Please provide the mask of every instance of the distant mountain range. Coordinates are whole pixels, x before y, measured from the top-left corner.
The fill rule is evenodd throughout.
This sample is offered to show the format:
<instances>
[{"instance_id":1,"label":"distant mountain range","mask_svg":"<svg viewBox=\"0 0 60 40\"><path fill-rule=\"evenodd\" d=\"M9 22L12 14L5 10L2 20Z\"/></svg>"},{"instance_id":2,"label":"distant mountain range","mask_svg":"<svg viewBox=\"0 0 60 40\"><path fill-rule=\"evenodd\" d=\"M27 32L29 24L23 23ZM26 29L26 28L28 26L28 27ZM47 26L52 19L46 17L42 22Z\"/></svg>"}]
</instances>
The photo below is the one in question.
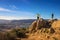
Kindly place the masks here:
<instances>
[{"instance_id":1,"label":"distant mountain range","mask_svg":"<svg viewBox=\"0 0 60 40\"><path fill-rule=\"evenodd\" d=\"M36 20L37 19L31 19L19 20L1 20L0 18L0 32L1 30L6 31L4 29L16 28L16 26L21 27L29 27L29 24L30 26L32 22Z\"/></svg>"},{"instance_id":2,"label":"distant mountain range","mask_svg":"<svg viewBox=\"0 0 60 40\"><path fill-rule=\"evenodd\" d=\"M17 23L31 23L35 20L37 19L31 19L19 20L4 20L0 19L0 24L5 24L14 23L12 24Z\"/></svg>"},{"instance_id":3,"label":"distant mountain range","mask_svg":"<svg viewBox=\"0 0 60 40\"><path fill-rule=\"evenodd\" d=\"M6 20L0 19L0 24L4 24L9 23L12 21L10 20Z\"/></svg>"}]
</instances>

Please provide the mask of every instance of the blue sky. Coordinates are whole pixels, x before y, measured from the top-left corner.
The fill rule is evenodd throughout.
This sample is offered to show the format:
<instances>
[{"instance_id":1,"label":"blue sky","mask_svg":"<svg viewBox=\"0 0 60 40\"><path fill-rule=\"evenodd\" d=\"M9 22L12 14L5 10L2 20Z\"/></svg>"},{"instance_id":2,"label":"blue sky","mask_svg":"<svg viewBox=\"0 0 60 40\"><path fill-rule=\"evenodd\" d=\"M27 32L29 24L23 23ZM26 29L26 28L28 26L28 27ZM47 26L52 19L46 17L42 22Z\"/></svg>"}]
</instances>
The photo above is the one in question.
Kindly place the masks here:
<instances>
[{"instance_id":1,"label":"blue sky","mask_svg":"<svg viewBox=\"0 0 60 40\"><path fill-rule=\"evenodd\" d=\"M15 19L35 19L36 17L36 15L38 12L41 16L41 18L47 19L51 18L51 14L54 13L55 17L53 18L57 18L60 19L60 0L0 0L0 19L6 19L10 20Z\"/></svg>"}]
</instances>

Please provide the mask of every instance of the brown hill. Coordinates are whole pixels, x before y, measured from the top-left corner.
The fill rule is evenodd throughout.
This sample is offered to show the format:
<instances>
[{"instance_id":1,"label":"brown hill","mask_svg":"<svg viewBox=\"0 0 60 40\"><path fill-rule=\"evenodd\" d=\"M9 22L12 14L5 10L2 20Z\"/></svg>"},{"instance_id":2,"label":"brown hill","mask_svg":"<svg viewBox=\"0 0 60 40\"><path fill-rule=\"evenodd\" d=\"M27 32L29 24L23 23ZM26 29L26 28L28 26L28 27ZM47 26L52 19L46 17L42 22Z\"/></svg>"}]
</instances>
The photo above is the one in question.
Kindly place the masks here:
<instances>
[{"instance_id":1,"label":"brown hill","mask_svg":"<svg viewBox=\"0 0 60 40\"><path fill-rule=\"evenodd\" d=\"M31 28L30 28L32 31L35 30L37 28L37 31L30 34L29 34L29 37L28 40L60 40L60 20L53 20L54 21L50 20L50 21L45 21L44 19L42 22L41 20L35 21L31 24L31 26L30 26ZM41 29L38 30L38 28L37 27L41 27ZM47 28L48 26L49 28ZM39 25L37 26L37 25ZM49 26L50 26L50 27ZM55 29L56 28L56 29ZM33 29L33 30L32 30Z\"/></svg>"},{"instance_id":2,"label":"brown hill","mask_svg":"<svg viewBox=\"0 0 60 40\"><path fill-rule=\"evenodd\" d=\"M53 29L54 28L58 28L59 27L60 29L60 20L56 20L58 21L54 21L52 24Z\"/></svg>"},{"instance_id":3,"label":"brown hill","mask_svg":"<svg viewBox=\"0 0 60 40\"><path fill-rule=\"evenodd\" d=\"M56 29L56 30L52 28L53 25L52 24L56 25L53 23L57 21L52 22L52 21L40 20L40 19L35 21L30 25L29 32L33 32L31 33L25 33L28 34L28 38L23 39L23 38L20 40L60 40L59 36L60 38L60 32L58 31L59 32L55 32L60 29Z\"/></svg>"}]
</instances>

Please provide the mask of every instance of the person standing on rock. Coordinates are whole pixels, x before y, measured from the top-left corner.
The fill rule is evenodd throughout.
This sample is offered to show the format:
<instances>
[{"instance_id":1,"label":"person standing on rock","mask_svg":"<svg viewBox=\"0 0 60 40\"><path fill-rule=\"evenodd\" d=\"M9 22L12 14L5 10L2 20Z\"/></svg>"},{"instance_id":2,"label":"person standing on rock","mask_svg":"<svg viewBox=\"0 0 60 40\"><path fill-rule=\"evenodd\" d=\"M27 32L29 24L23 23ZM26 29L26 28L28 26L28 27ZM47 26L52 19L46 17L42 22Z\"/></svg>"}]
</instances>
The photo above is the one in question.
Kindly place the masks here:
<instances>
[{"instance_id":1,"label":"person standing on rock","mask_svg":"<svg viewBox=\"0 0 60 40\"><path fill-rule=\"evenodd\" d=\"M40 16L40 14L37 14L37 20L39 20Z\"/></svg>"},{"instance_id":2,"label":"person standing on rock","mask_svg":"<svg viewBox=\"0 0 60 40\"><path fill-rule=\"evenodd\" d=\"M54 15L52 12L52 17L51 17L53 21Z\"/></svg>"}]
</instances>

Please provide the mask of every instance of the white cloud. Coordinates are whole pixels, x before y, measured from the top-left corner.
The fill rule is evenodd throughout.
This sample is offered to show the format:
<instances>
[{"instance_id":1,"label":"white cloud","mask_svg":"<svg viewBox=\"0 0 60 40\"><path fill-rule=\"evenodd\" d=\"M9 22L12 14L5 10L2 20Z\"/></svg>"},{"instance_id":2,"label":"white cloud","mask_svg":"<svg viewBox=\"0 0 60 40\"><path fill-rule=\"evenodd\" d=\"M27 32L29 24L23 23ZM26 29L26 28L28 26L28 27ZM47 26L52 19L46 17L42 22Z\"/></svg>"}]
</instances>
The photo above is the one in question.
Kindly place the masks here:
<instances>
[{"instance_id":1,"label":"white cloud","mask_svg":"<svg viewBox=\"0 0 60 40\"><path fill-rule=\"evenodd\" d=\"M11 12L11 10L3 8L0 8L0 12L1 11Z\"/></svg>"},{"instance_id":2,"label":"white cloud","mask_svg":"<svg viewBox=\"0 0 60 40\"><path fill-rule=\"evenodd\" d=\"M0 19L11 20L17 20L26 19L30 19L32 18L26 17L21 17L9 16L0 16Z\"/></svg>"},{"instance_id":3,"label":"white cloud","mask_svg":"<svg viewBox=\"0 0 60 40\"><path fill-rule=\"evenodd\" d=\"M15 17L5 16L0 16L0 19L12 20L13 18L16 19Z\"/></svg>"},{"instance_id":4,"label":"white cloud","mask_svg":"<svg viewBox=\"0 0 60 40\"><path fill-rule=\"evenodd\" d=\"M5 14L6 13L8 15L0 16L0 19L13 20L13 19L19 20L20 19L21 20L21 19L34 19L34 14L30 12L26 12L26 11L15 11L15 10L6 9L6 8L0 8L0 11L2 11L2 13L1 14ZM9 14L9 17L8 14ZM12 14L14 14L12 15ZM9 13L8 13L9 12ZM9 13L10 13L10 14Z\"/></svg>"},{"instance_id":5,"label":"white cloud","mask_svg":"<svg viewBox=\"0 0 60 40\"><path fill-rule=\"evenodd\" d=\"M11 7L16 8L18 8L14 5Z\"/></svg>"},{"instance_id":6,"label":"white cloud","mask_svg":"<svg viewBox=\"0 0 60 40\"><path fill-rule=\"evenodd\" d=\"M18 8L14 5L10 5L8 6L12 9L16 9Z\"/></svg>"}]
</instances>

